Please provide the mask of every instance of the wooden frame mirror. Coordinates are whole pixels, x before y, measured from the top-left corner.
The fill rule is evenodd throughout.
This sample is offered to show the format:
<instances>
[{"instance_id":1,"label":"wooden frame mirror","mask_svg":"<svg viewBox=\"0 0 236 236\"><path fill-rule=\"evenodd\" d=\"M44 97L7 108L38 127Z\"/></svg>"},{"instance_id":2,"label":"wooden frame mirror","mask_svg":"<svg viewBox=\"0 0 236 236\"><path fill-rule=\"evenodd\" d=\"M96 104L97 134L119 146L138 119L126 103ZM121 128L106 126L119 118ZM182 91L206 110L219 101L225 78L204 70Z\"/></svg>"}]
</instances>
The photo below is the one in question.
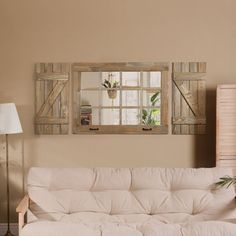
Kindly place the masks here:
<instances>
[{"instance_id":1,"label":"wooden frame mirror","mask_svg":"<svg viewBox=\"0 0 236 236\"><path fill-rule=\"evenodd\" d=\"M98 134L108 134L113 133L122 134L168 134L168 89L169 67L169 63L73 63L72 68L73 92L73 134L85 133Z\"/></svg>"}]
</instances>

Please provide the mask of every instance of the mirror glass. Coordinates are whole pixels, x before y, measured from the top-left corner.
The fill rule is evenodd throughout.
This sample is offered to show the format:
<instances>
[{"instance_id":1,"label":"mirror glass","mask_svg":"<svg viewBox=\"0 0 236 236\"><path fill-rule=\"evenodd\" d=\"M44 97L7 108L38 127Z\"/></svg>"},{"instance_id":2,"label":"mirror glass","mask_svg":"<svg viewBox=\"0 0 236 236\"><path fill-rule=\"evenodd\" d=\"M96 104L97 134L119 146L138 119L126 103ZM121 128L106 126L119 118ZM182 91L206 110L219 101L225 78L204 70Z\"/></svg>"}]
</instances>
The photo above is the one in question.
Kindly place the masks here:
<instances>
[{"instance_id":1,"label":"mirror glass","mask_svg":"<svg viewBox=\"0 0 236 236\"><path fill-rule=\"evenodd\" d=\"M80 89L78 92L78 100L80 115L80 125L160 125L160 120L161 80L161 72L157 71L144 72L136 71L118 71L116 72L102 71L96 72L80 72Z\"/></svg>"}]
</instances>

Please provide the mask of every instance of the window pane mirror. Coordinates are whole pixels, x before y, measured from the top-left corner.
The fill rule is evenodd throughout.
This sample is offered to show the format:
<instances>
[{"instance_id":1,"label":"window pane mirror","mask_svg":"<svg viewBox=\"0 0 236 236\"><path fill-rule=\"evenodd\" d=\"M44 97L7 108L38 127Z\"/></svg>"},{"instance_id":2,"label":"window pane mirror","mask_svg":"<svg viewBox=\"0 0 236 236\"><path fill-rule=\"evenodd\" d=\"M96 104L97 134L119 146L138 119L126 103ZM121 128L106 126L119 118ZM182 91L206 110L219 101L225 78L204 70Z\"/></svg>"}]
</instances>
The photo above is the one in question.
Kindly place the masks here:
<instances>
[{"instance_id":1,"label":"window pane mirror","mask_svg":"<svg viewBox=\"0 0 236 236\"><path fill-rule=\"evenodd\" d=\"M100 134L111 133L138 133L163 134L168 133L168 75L169 67L168 63L75 63L72 65L73 87L73 103L74 114L73 121L73 133L96 133Z\"/></svg>"}]
</instances>

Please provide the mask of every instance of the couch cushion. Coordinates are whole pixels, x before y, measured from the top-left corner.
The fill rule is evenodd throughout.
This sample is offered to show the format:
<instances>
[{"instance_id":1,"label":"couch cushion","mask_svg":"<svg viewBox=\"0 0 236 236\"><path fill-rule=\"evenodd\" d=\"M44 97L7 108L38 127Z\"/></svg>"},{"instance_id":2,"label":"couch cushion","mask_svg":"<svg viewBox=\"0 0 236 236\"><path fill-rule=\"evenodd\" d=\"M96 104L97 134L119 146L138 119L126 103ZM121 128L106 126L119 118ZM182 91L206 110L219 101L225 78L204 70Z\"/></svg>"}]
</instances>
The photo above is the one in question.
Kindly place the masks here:
<instances>
[{"instance_id":1,"label":"couch cushion","mask_svg":"<svg viewBox=\"0 0 236 236\"><path fill-rule=\"evenodd\" d=\"M226 189L216 188L214 184L221 177L225 175L232 175L231 170L219 168L206 168L198 169L188 168L184 169L180 168L64 168L60 169L56 168L31 168L28 177L28 189L29 195L33 202L31 209L32 213L39 219L58 220L62 219L65 215L72 215L81 212L91 212L115 215L141 214L152 215L162 215L167 222L172 222L204 220L219 219L236 218L235 205L235 191L233 187ZM182 217L176 217L180 212Z\"/></svg>"},{"instance_id":2,"label":"couch cushion","mask_svg":"<svg viewBox=\"0 0 236 236\"><path fill-rule=\"evenodd\" d=\"M50 236L54 235L61 236L69 235L78 236L121 236L177 236L235 236L236 228L236 224L225 222L211 222L213 221L205 222L197 222L189 224L167 224L156 222L150 222L144 223L140 225L124 223L105 223L101 225L97 225L78 223L52 222L50 221L38 221L38 222L27 224L23 229L20 234L20 236L30 236L34 235L41 236Z\"/></svg>"}]
</instances>

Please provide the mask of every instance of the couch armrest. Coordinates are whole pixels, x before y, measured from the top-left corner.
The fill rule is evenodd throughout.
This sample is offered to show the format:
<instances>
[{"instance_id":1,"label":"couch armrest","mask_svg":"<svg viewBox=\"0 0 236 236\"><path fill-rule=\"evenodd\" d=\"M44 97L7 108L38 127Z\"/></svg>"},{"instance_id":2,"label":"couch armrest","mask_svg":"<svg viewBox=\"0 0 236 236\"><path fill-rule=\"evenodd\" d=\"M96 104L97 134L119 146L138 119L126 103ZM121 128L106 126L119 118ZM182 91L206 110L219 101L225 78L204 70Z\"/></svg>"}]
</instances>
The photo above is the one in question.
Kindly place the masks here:
<instances>
[{"instance_id":1,"label":"couch armrest","mask_svg":"<svg viewBox=\"0 0 236 236\"><path fill-rule=\"evenodd\" d=\"M26 195L20 202L16 209L16 211L18 214L18 221L19 233L23 227L25 223L25 219L24 221L25 215L29 207L29 200L30 200L28 195Z\"/></svg>"}]
</instances>

